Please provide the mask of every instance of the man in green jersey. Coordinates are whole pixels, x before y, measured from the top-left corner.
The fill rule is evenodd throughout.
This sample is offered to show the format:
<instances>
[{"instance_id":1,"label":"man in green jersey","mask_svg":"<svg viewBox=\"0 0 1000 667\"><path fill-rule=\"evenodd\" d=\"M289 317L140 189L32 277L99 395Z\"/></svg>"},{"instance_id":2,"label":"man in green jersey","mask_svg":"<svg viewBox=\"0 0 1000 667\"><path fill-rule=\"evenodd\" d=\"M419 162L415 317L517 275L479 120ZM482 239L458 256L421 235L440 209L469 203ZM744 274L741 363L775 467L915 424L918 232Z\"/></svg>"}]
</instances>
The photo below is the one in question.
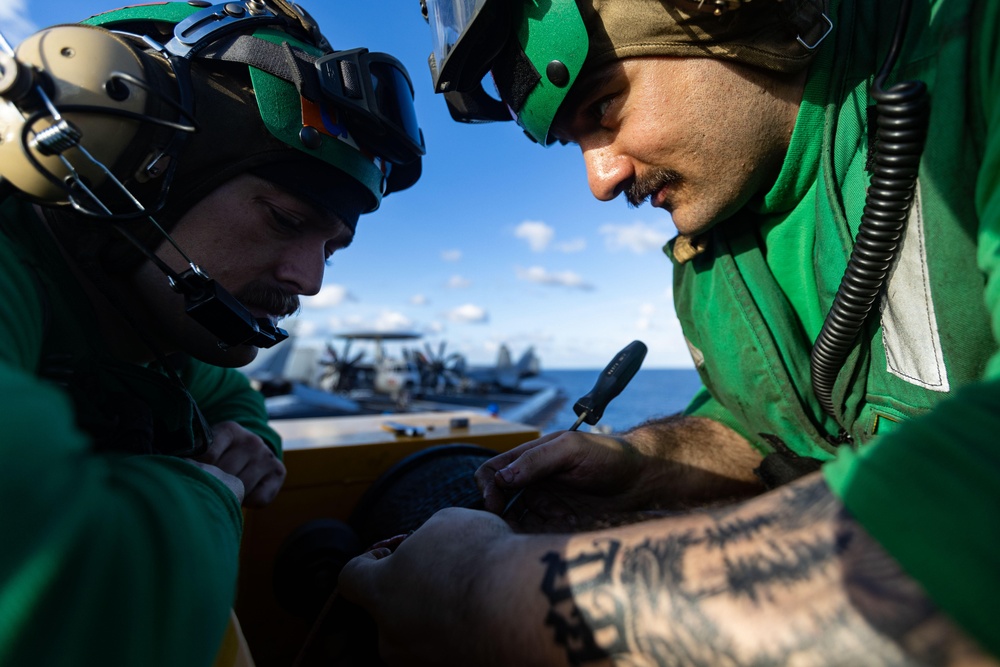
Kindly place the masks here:
<instances>
[{"instance_id":1,"label":"man in green jersey","mask_svg":"<svg viewBox=\"0 0 1000 667\"><path fill-rule=\"evenodd\" d=\"M594 196L663 208L680 232L664 249L673 263L676 310L704 387L681 416L653 420L622 434L554 433L489 461L476 473L490 513L455 510L440 513L392 551L376 550L347 564L340 591L367 608L379 623L383 652L394 664L420 658L442 664L995 664L1000 654L994 602L1000 593L1000 439L1000 100L1000 15L996 3L973 0L553 0L549 2L425 1L434 39L433 80L458 120L516 120L530 139L579 145ZM654 510L672 515L610 528L626 514ZM500 99L481 88L489 72Z\"/></svg>"},{"instance_id":2,"label":"man in green jersey","mask_svg":"<svg viewBox=\"0 0 1000 667\"><path fill-rule=\"evenodd\" d=\"M328 258L351 243L360 214L375 210L385 194L409 187L419 178L423 141L413 113L413 91L406 71L390 56L361 49L334 51L304 9L282 0L219 3L179 2L129 7L41 31L0 54L0 390L3 431L0 448L0 665L211 665L217 656L234 600L242 511L271 502L284 479L280 440L268 424L261 397L235 369L287 337L277 322L297 309L299 296L318 293Z\"/></svg>"}]
</instances>

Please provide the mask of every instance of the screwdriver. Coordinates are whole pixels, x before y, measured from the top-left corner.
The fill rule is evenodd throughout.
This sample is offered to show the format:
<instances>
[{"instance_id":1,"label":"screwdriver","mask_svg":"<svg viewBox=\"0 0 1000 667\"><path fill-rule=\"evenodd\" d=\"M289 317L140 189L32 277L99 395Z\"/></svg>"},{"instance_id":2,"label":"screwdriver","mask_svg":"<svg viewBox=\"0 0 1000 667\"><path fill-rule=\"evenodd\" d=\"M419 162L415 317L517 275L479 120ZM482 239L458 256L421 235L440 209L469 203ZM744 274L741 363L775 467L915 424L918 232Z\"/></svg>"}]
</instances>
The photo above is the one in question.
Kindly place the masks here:
<instances>
[{"instance_id":1,"label":"screwdriver","mask_svg":"<svg viewBox=\"0 0 1000 667\"><path fill-rule=\"evenodd\" d=\"M647 352L647 346L642 342L637 340L630 343L617 354L601 373L591 391L579 399L572 408L578 418L569 431L576 431L583 421L590 425L596 425L603 415L606 408L611 401L620 394L633 378L641 366ZM499 515L504 517L525 491L526 487L516 492Z\"/></svg>"},{"instance_id":2,"label":"screwdriver","mask_svg":"<svg viewBox=\"0 0 1000 667\"><path fill-rule=\"evenodd\" d=\"M647 352L647 345L637 340L629 344L618 353L602 372L592 390L577 401L573 408L574 412L579 418L569 430L574 432L583 421L593 426L601 419L607 406L628 384L639 369Z\"/></svg>"}]
</instances>

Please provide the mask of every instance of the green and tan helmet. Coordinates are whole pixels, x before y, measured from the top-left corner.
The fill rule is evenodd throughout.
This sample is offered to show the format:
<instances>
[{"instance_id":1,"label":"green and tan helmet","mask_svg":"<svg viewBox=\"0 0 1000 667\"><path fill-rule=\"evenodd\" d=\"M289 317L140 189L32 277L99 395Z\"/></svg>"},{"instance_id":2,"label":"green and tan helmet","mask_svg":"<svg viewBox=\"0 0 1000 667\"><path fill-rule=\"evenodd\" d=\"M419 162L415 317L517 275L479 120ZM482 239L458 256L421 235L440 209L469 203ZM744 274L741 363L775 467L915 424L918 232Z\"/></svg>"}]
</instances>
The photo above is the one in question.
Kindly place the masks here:
<instances>
[{"instance_id":1,"label":"green and tan helmet","mask_svg":"<svg viewBox=\"0 0 1000 667\"><path fill-rule=\"evenodd\" d=\"M88 151L132 189L149 189L148 182L163 192L183 180L185 201L189 204L235 174L284 160L326 165L358 182L368 194L364 211L375 210L385 194L409 187L419 178L424 144L413 106L414 89L405 68L394 57L362 48L334 50L302 7L284 0L239 0L217 4L195 1L137 5L99 14L79 24L53 26L27 38L13 54L0 54L0 135L0 175L23 193L44 203L65 201L68 170L63 157L80 165L84 182L99 183L104 177L81 152ZM33 99L33 83L50 92L51 100ZM58 140L78 141L80 145L59 151Z\"/></svg>"},{"instance_id":2,"label":"green and tan helmet","mask_svg":"<svg viewBox=\"0 0 1000 667\"><path fill-rule=\"evenodd\" d=\"M217 187L242 173L258 176L333 214L353 229L360 214L377 209L384 195L412 186L420 176L424 142L413 107L414 88L404 66L391 56L361 48L334 50L302 7L285 0L233 0L219 4L195 0L131 6L98 15L80 24L53 26L30 36L13 50L0 42L0 185L44 206L47 219L81 267L115 278L129 276L144 261L152 261L186 300L186 311L218 337L221 347L249 344L268 348L288 336L266 318L257 318L188 257L188 269L176 271L154 254L183 214Z\"/></svg>"}]
</instances>

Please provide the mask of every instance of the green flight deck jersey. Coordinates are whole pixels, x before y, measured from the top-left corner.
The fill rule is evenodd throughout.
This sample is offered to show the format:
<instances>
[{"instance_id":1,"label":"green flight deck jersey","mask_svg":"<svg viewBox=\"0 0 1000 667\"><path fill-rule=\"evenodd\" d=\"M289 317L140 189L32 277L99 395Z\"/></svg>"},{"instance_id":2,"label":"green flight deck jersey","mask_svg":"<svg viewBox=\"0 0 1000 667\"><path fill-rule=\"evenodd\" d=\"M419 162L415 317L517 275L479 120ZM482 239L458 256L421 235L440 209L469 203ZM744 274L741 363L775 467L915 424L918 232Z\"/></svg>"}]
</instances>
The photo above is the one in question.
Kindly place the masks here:
<instances>
[{"instance_id":1,"label":"green flight deck jersey","mask_svg":"<svg viewBox=\"0 0 1000 667\"><path fill-rule=\"evenodd\" d=\"M848 509L927 591L933 600L989 651L1000 657L1000 634L994 626L1000 586L1000 338L1000 4L989 0L914 0L905 41L887 84L914 79L926 82L930 96L930 127L911 210L898 256L879 307L870 314L833 387L834 416L826 415L811 387L809 356L844 274L861 221L869 179L872 83L889 49L900 2L832 1L833 32L820 47L810 70L788 154L773 189L701 238L705 251L685 262L674 258L674 241L665 250L674 260L674 292L678 315L704 387L686 413L712 418L736 430L764 454L781 448L826 461L824 477Z\"/></svg>"},{"instance_id":2,"label":"green flight deck jersey","mask_svg":"<svg viewBox=\"0 0 1000 667\"><path fill-rule=\"evenodd\" d=\"M198 426L198 407L208 425L231 420L258 434L280 455L280 439L267 424L262 398L239 372L188 360L175 371L183 383L171 380L164 371L115 361L103 342L88 306L90 301L30 205L10 197L0 207L0 424L0 536L0 665L211 665L223 636L235 595L242 515L237 498L220 481L175 455L190 449Z\"/></svg>"}]
</instances>

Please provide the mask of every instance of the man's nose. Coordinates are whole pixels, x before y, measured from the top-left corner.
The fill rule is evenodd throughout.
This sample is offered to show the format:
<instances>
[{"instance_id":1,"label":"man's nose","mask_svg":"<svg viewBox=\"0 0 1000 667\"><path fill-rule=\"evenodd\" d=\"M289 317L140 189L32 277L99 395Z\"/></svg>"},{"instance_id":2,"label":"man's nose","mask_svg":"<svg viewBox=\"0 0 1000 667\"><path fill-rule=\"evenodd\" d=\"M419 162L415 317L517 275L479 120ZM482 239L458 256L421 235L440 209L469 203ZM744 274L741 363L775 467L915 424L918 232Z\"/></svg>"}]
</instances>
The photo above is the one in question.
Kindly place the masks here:
<instances>
[{"instance_id":1,"label":"man's nose","mask_svg":"<svg viewBox=\"0 0 1000 667\"><path fill-rule=\"evenodd\" d=\"M289 249L283 256L276 273L276 277L287 289L300 295L311 296L318 293L322 285L326 264L325 250L322 246L317 249L313 244L308 245L302 244Z\"/></svg>"},{"instance_id":2,"label":"man's nose","mask_svg":"<svg viewBox=\"0 0 1000 667\"><path fill-rule=\"evenodd\" d=\"M610 201L617 197L631 182L635 177L635 170L631 158L614 149L614 144L606 144L599 146L589 147L581 146L588 176L588 183L593 194L599 201Z\"/></svg>"}]
</instances>

